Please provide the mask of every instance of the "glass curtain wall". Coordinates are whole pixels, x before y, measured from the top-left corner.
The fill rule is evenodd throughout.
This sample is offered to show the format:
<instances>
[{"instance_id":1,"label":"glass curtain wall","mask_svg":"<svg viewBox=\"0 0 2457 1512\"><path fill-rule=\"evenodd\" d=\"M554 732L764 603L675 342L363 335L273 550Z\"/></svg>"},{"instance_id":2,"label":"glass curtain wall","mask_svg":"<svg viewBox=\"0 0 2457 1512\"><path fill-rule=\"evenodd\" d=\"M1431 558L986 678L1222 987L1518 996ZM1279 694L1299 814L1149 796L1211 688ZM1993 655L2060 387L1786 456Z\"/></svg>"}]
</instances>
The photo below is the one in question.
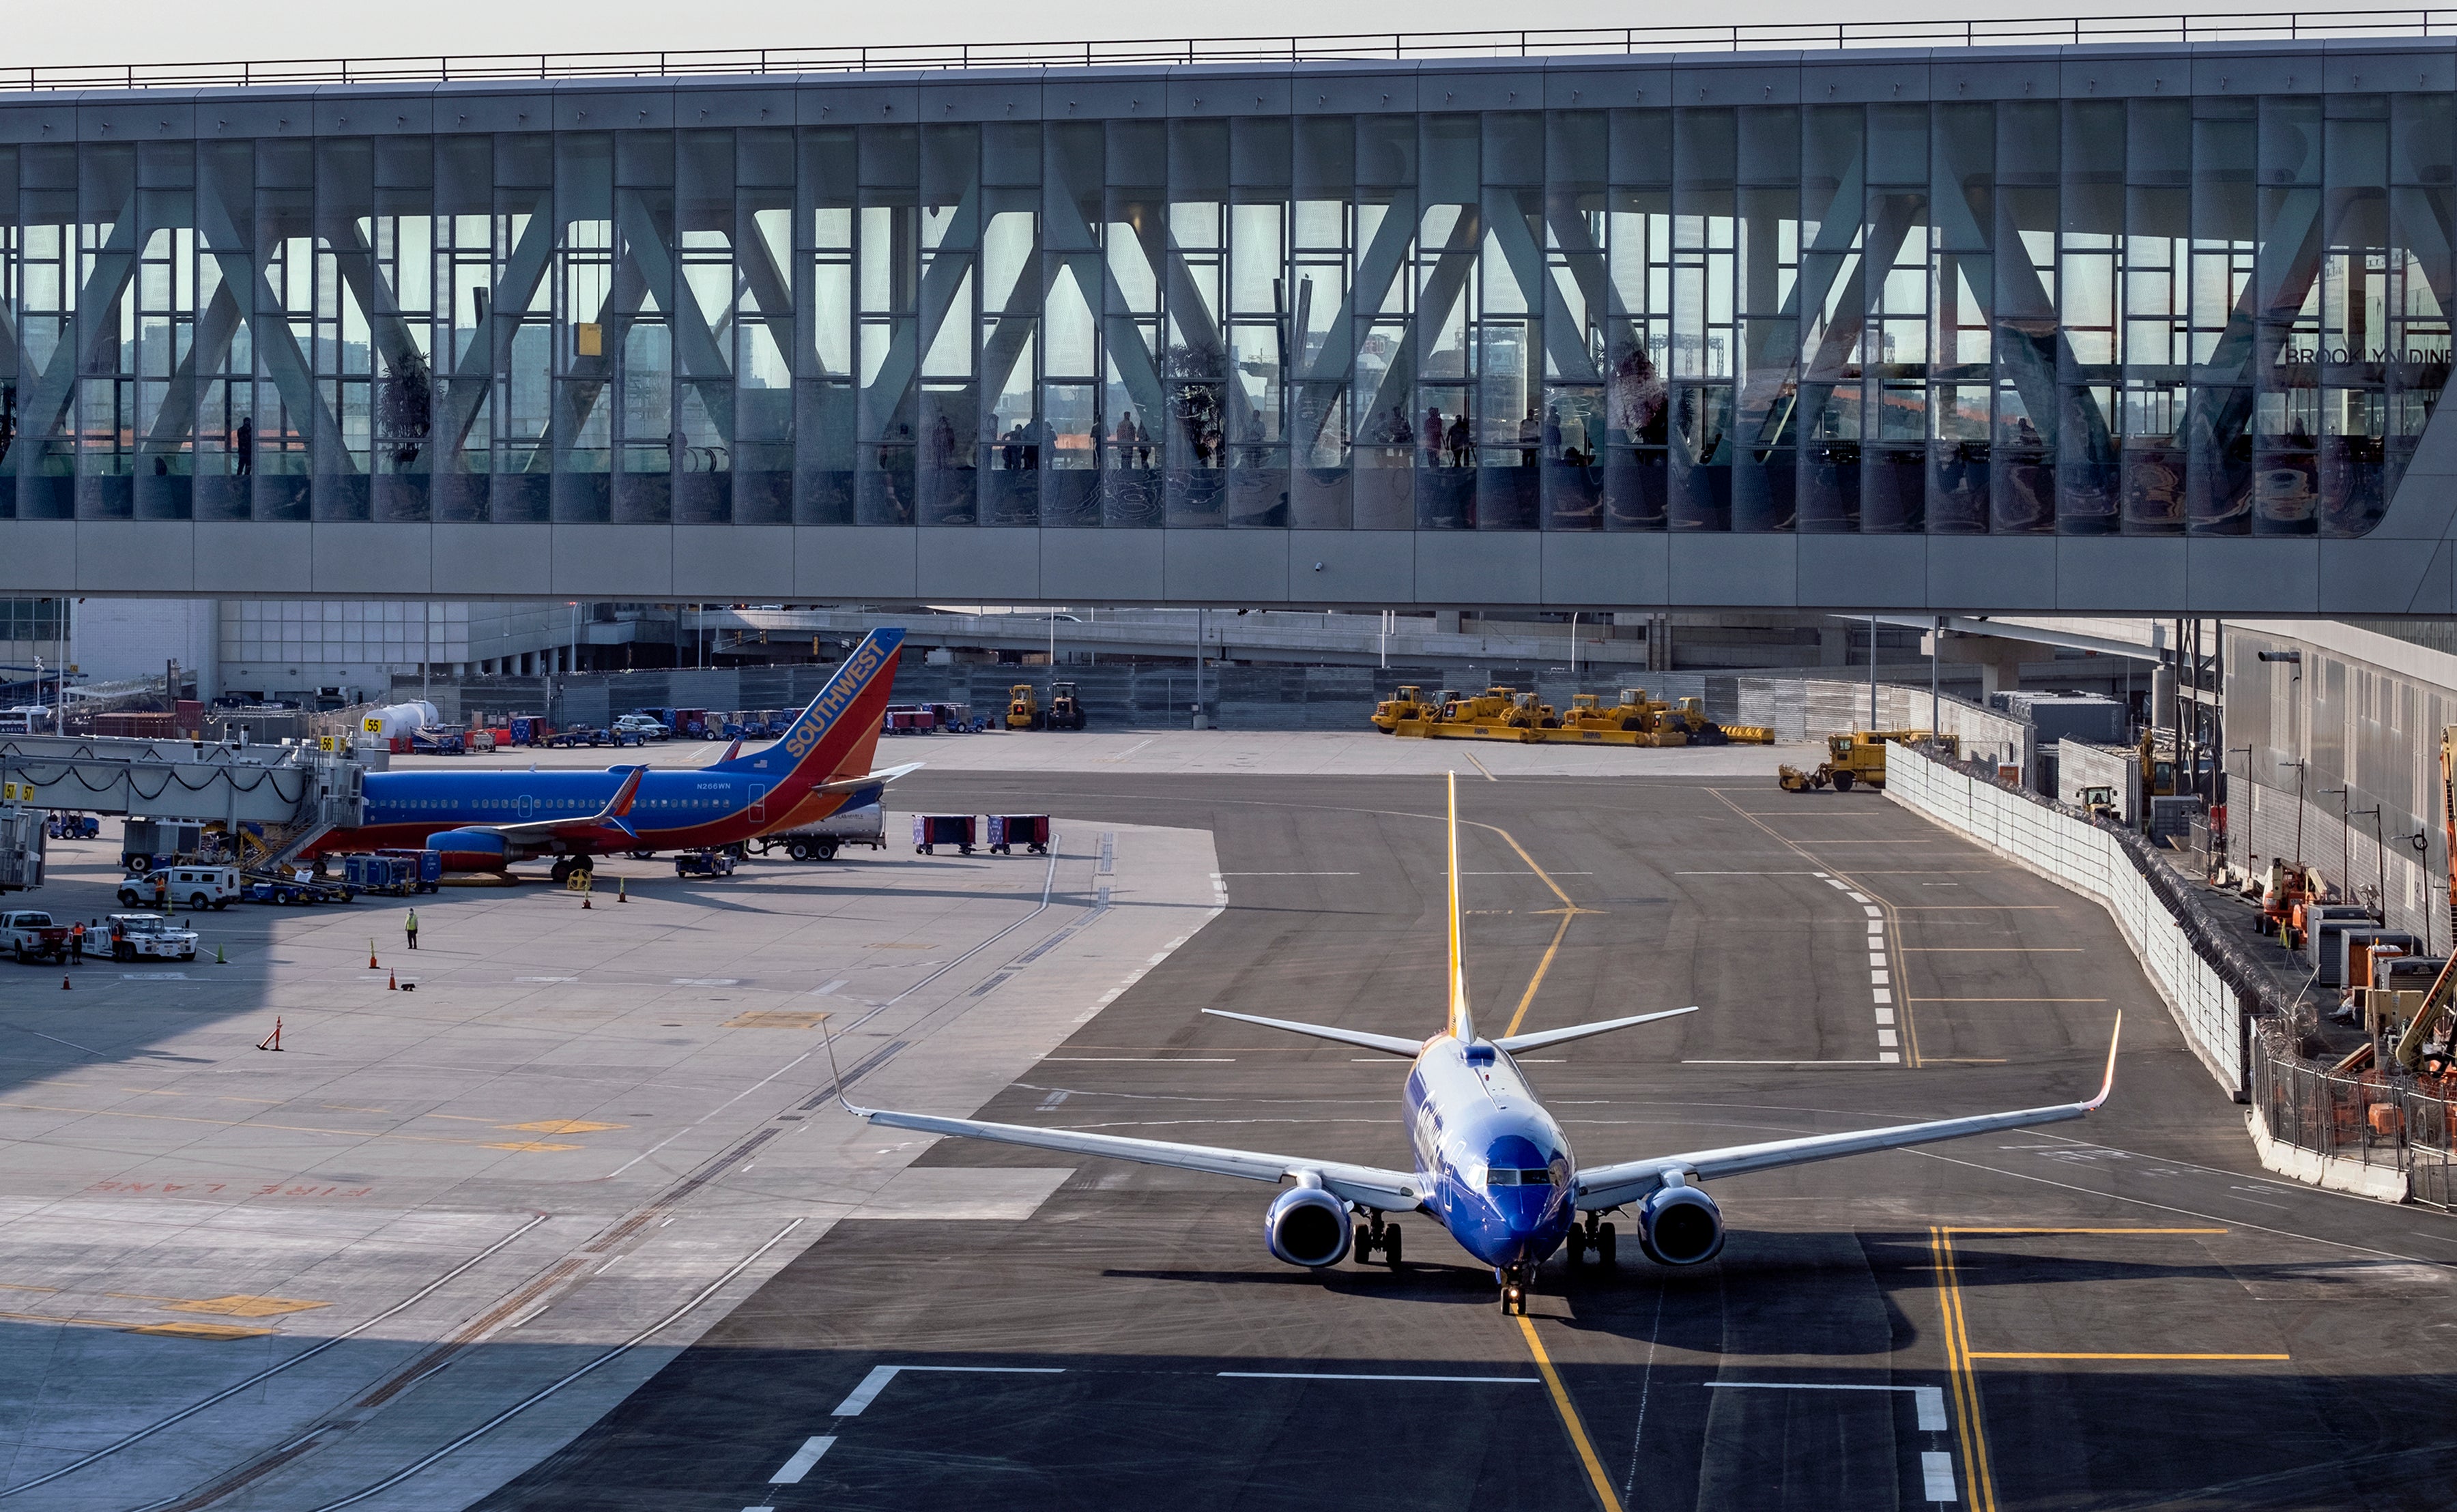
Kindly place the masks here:
<instances>
[{"instance_id":1,"label":"glass curtain wall","mask_svg":"<svg viewBox=\"0 0 2457 1512\"><path fill-rule=\"evenodd\" d=\"M17 518L1476 530L2359 535L2381 518L2448 374L2457 127L2447 94L2288 95L710 129L0 146L0 509Z\"/></svg>"}]
</instances>

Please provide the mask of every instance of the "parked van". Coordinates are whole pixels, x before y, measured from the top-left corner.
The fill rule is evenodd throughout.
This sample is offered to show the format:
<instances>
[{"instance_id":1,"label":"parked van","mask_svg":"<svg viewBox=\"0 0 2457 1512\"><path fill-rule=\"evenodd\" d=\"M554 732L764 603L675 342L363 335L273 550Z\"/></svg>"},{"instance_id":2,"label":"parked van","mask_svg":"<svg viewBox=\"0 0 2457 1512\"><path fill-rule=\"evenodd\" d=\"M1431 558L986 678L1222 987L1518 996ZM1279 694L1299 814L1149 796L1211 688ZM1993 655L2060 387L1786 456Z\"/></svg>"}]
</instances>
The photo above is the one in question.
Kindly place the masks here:
<instances>
[{"instance_id":1,"label":"parked van","mask_svg":"<svg viewBox=\"0 0 2457 1512\"><path fill-rule=\"evenodd\" d=\"M153 903L157 883L165 883L168 903L194 910L225 909L240 895L239 873L236 868L200 866L168 868L124 878L116 895L123 907L137 908Z\"/></svg>"}]
</instances>

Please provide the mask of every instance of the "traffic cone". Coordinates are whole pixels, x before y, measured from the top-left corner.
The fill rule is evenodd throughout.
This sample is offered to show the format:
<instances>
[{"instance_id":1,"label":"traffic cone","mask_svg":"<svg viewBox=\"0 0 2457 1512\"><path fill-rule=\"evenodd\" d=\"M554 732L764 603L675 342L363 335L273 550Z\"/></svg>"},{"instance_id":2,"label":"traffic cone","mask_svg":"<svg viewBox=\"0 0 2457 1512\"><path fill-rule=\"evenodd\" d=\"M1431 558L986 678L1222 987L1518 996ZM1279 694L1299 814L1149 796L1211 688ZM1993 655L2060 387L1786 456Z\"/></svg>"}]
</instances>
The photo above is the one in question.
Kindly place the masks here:
<instances>
[{"instance_id":1,"label":"traffic cone","mask_svg":"<svg viewBox=\"0 0 2457 1512\"><path fill-rule=\"evenodd\" d=\"M72 991L71 979L69 975L64 973L61 991Z\"/></svg>"},{"instance_id":2,"label":"traffic cone","mask_svg":"<svg viewBox=\"0 0 2457 1512\"><path fill-rule=\"evenodd\" d=\"M222 945L217 944L215 964L219 965L228 965Z\"/></svg>"},{"instance_id":3,"label":"traffic cone","mask_svg":"<svg viewBox=\"0 0 2457 1512\"><path fill-rule=\"evenodd\" d=\"M388 991L398 991L397 973L388 973Z\"/></svg>"},{"instance_id":4,"label":"traffic cone","mask_svg":"<svg viewBox=\"0 0 2457 1512\"><path fill-rule=\"evenodd\" d=\"M617 904L628 904L628 878L618 878L618 891Z\"/></svg>"},{"instance_id":5,"label":"traffic cone","mask_svg":"<svg viewBox=\"0 0 2457 1512\"><path fill-rule=\"evenodd\" d=\"M592 907L590 896L588 892L582 892L584 910L590 910Z\"/></svg>"},{"instance_id":6,"label":"traffic cone","mask_svg":"<svg viewBox=\"0 0 2457 1512\"><path fill-rule=\"evenodd\" d=\"M260 1051L281 1052L282 1048L279 1042L283 1021L277 1015L276 1026L271 1034L257 1043L255 1048Z\"/></svg>"}]
</instances>

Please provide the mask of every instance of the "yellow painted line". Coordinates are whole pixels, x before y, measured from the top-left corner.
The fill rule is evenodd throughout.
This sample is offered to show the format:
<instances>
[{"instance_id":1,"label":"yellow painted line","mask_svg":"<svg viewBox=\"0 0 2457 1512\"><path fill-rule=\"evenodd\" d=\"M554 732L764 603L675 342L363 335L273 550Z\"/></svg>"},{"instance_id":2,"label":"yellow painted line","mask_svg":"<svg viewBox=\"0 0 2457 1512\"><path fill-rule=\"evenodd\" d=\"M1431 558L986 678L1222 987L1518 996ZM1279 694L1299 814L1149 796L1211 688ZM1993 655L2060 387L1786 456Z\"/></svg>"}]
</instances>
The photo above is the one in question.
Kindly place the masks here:
<instances>
[{"instance_id":1,"label":"yellow painted line","mask_svg":"<svg viewBox=\"0 0 2457 1512\"><path fill-rule=\"evenodd\" d=\"M497 1126L507 1131L546 1134L572 1134L606 1131L629 1127L625 1124L574 1120L541 1120L533 1122Z\"/></svg>"},{"instance_id":2,"label":"yellow painted line","mask_svg":"<svg viewBox=\"0 0 2457 1512\"><path fill-rule=\"evenodd\" d=\"M1555 932L1504 1032L1504 1037L1517 1034L1550 967L1577 910L1573 909L1563 911Z\"/></svg>"},{"instance_id":3,"label":"yellow painted line","mask_svg":"<svg viewBox=\"0 0 2457 1512\"><path fill-rule=\"evenodd\" d=\"M1460 753L1489 781L1497 782L1497 778L1488 769L1468 750Z\"/></svg>"},{"instance_id":4,"label":"yellow painted line","mask_svg":"<svg viewBox=\"0 0 2457 1512\"><path fill-rule=\"evenodd\" d=\"M1941 1231L1951 1236L1976 1235L2084 1235L2116 1236L2131 1235L2170 1236L2183 1235L2194 1236L2223 1235L2232 1231L2222 1227L2136 1228L2097 1227L1972 1227L1953 1226Z\"/></svg>"},{"instance_id":5,"label":"yellow painted line","mask_svg":"<svg viewBox=\"0 0 2457 1512\"><path fill-rule=\"evenodd\" d=\"M166 1304L168 1310L244 1318L262 1318L329 1307L329 1302L247 1295L232 1295L207 1299L171 1301Z\"/></svg>"},{"instance_id":6,"label":"yellow painted line","mask_svg":"<svg viewBox=\"0 0 2457 1512\"><path fill-rule=\"evenodd\" d=\"M1974 1512L1997 1512L1989 1452L1985 1441L1975 1373L1971 1363L1960 1288L1953 1259L1950 1231L1941 1227L1930 1229L1931 1249L1936 1267L1938 1299L1943 1322L1942 1330L1964 1463L1964 1476Z\"/></svg>"},{"instance_id":7,"label":"yellow painted line","mask_svg":"<svg viewBox=\"0 0 2457 1512\"><path fill-rule=\"evenodd\" d=\"M2292 1358L2285 1354L2078 1352L1971 1352L1968 1358L1972 1359L2017 1360L2185 1361L2199 1362L2221 1361L2287 1361Z\"/></svg>"},{"instance_id":8,"label":"yellow painted line","mask_svg":"<svg viewBox=\"0 0 2457 1512\"><path fill-rule=\"evenodd\" d=\"M1621 1506L1595 1451L1581 1420L1543 1346L1531 1318L1522 1315L1516 1318L1535 1362L1569 1435L1575 1450L1605 1512L1622 1512Z\"/></svg>"},{"instance_id":9,"label":"yellow painted line","mask_svg":"<svg viewBox=\"0 0 2457 1512\"><path fill-rule=\"evenodd\" d=\"M262 1337L275 1331L270 1329L181 1320L162 1323L144 1323L79 1317L54 1317L33 1314L0 1312L0 1318L44 1323L56 1326L99 1328L138 1334L215 1339Z\"/></svg>"}]
</instances>

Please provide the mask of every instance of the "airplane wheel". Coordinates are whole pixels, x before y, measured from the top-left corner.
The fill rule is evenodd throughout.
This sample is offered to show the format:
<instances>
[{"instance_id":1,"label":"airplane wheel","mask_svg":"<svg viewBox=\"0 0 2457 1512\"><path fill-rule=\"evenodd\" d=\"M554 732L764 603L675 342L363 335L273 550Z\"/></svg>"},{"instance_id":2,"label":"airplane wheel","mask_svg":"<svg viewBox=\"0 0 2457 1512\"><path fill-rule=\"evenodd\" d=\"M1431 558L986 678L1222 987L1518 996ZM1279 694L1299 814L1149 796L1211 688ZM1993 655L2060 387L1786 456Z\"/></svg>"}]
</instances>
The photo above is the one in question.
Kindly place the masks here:
<instances>
[{"instance_id":1,"label":"airplane wheel","mask_svg":"<svg viewBox=\"0 0 2457 1512\"><path fill-rule=\"evenodd\" d=\"M1360 1264L1369 1262L1373 1250L1370 1228L1365 1223L1354 1224L1352 1253Z\"/></svg>"},{"instance_id":2,"label":"airplane wheel","mask_svg":"<svg viewBox=\"0 0 2457 1512\"><path fill-rule=\"evenodd\" d=\"M550 868L550 880L555 884L560 885L568 881L570 872L571 865L568 859L557 859Z\"/></svg>"},{"instance_id":3,"label":"airplane wheel","mask_svg":"<svg viewBox=\"0 0 2457 1512\"><path fill-rule=\"evenodd\" d=\"M1385 1263L1395 1273L1402 1266L1402 1242L1401 1232L1397 1224L1388 1224L1385 1229L1382 1250Z\"/></svg>"},{"instance_id":4,"label":"airplane wheel","mask_svg":"<svg viewBox=\"0 0 2457 1512\"><path fill-rule=\"evenodd\" d=\"M1605 1223L1599 1229L1597 1257L1599 1265L1605 1268L1615 1267L1617 1260L1617 1230L1613 1224Z\"/></svg>"}]
</instances>

